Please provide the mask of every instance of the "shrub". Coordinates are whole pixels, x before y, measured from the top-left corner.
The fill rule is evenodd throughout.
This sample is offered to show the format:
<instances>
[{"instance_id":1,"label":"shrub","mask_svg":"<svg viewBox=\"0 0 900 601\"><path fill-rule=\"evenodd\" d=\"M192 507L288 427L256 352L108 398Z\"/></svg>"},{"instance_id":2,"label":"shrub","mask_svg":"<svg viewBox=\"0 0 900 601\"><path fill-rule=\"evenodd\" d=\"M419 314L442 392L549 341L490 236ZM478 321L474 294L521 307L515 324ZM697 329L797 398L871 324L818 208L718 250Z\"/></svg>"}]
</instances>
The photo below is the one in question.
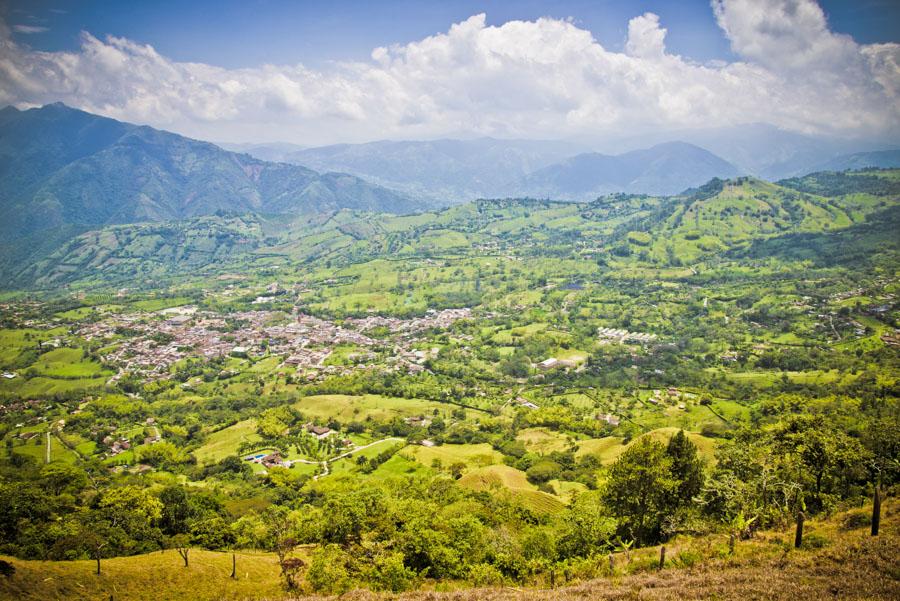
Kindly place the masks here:
<instances>
[{"instance_id":1,"label":"shrub","mask_svg":"<svg viewBox=\"0 0 900 601\"><path fill-rule=\"evenodd\" d=\"M349 556L337 545L331 544L316 550L313 554L310 567L306 575L307 580L316 592L342 594L353 588L354 584L348 568Z\"/></svg>"},{"instance_id":2,"label":"shrub","mask_svg":"<svg viewBox=\"0 0 900 601\"><path fill-rule=\"evenodd\" d=\"M691 567L702 560L702 556L698 551L692 550L684 550L679 552L677 556L674 559L673 563L676 567L687 568Z\"/></svg>"},{"instance_id":3,"label":"shrub","mask_svg":"<svg viewBox=\"0 0 900 601\"><path fill-rule=\"evenodd\" d=\"M535 484L539 484L544 483L555 478L560 474L562 467L556 462L548 460L542 460L531 466L526 472L527 477L529 481Z\"/></svg>"},{"instance_id":4,"label":"shrub","mask_svg":"<svg viewBox=\"0 0 900 601\"><path fill-rule=\"evenodd\" d=\"M492 565L485 563L480 563L470 567L468 579L474 586L494 586L501 585L504 581L503 576L500 571Z\"/></svg>"},{"instance_id":5,"label":"shrub","mask_svg":"<svg viewBox=\"0 0 900 601\"><path fill-rule=\"evenodd\" d=\"M397 593L410 589L416 576L416 572L404 566L404 558L402 553L380 553L373 558L371 567L366 574L367 579L374 589Z\"/></svg>"},{"instance_id":6,"label":"shrub","mask_svg":"<svg viewBox=\"0 0 900 601\"><path fill-rule=\"evenodd\" d=\"M0 573L3 577L10 578L14 575L16 570L14 565L4 560L0 560Z\"/></svg>"}]
</instances>

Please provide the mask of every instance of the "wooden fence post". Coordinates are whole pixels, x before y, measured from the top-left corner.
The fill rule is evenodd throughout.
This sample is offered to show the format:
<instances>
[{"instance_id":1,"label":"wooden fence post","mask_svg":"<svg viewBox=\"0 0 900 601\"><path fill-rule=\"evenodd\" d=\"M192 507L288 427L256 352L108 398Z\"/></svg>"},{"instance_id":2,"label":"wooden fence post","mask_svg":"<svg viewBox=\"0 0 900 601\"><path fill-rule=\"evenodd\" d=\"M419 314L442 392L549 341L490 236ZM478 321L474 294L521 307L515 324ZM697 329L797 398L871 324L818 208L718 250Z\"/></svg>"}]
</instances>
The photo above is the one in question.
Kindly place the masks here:
<instances>
[{"instance_id":1,"label":"wooden fence post","mask_svg":"<svg viewBox=\"0 0 900 601\"><path fill-rule=\"evenodd\" d=\"M233 551L232 558L232 568L231 577L232 579L236 579L236 555Z\"/></svg>"},{"instance_id":2,"label":"wooden fence post","mask_svg":"<svg viewBox=\"0 0 900 601\"><path fill-rule=\"evenodd\" d=\"M609 568L611 574L614 573L615 566L614 563L614 557L612 553L611 552L608 556Z\"/></svg>"},{"instance_id":3,"label":"wooden fence post","mask_svg":"<svg viewBox=\"0 0 900 601\"><path fill-rule=\"evenodd\" d=\"M795 548L800 548L802 543L804 520L805 517L803 512L799 511L797 515L796 529L795 538L795 542L794 544Z\"/></svg>"},{"instance_id":4,"label":"wooden fence post","mask_svg":"<svg viewBox=\"0 0 900 601\"><path fill-rule=\"evenodd\" d=\"M877 536L879 532L880 522L881 505L880 488L876 482L873 498L873 507L871 525L871 536Z\"/></svg>"},{"instance_id":5,"label":"wooden fence post","mask_svg":"<svg viewBox=\"0 0 900 601\"><path fill-rule=\"evenodd\" d=\"M660 550L660 556L658 569L661 570L664 568L666 553L666 547L662 546Z\"/></svg>"}]
</instances>

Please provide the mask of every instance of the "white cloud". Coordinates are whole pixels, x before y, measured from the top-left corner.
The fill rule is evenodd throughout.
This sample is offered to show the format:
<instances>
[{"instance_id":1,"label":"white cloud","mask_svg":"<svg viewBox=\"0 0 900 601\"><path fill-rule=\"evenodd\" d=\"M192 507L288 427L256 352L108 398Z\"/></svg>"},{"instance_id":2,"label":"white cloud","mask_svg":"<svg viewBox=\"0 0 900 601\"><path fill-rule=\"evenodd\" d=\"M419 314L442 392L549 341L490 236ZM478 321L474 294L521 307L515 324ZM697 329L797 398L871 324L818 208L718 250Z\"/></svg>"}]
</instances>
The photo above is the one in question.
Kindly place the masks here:
<instances>
[{"instance_id":1,"label":"white cloud","mask_svg":"<svg viewBox=\"0 0 900 601\"><path fill-rule=\"evenodd\" d=\"M102 40L84 32L79 49L73 52L38 52L14 42L7 27L0 23L0 104L35 105L59 100L86 110L208 139L241 141L284 140L310 144L377 139L473 135L548 138L575 136L596 138L661 130L765 122L796 130L857 135L874 134L900 136L900 44L858 45L851 38L830 32L821 9L810 0L713 0L712 10L740 61L702 64L666 52L665 31L656 15L649 13L631 19L625 53L609 51L571 21L546 18L487 26L484 15L475 15L442 33L404 45L373 49L370 61L335 64L317 71L298 64L241 69L172 61L149 46L113 36Z\"/></svg>"},{"instance_id":2,"label":"white cloud","mask_svg":"<svg viewBox=\"0 0 900 601\"><path fill-rule=\"evenodd\" d=\"M647 58L662 57L665 51L665 37L667 30L659 26L659 16L649 12L629 20L628 39L626 45L626 53L634 57Z\"/></svg>"},{"instance_id":3,"label":"white cloud","mask_svg":"<svg viewBox=\"0 0 900 601\"><path fill-rule=\"evenodd\" d=\"M48 27L39 26L35 26L18 24L13 26L13 31L23 34L29 34L42 33L48 31Z\"/></svg>"}]
</instances>

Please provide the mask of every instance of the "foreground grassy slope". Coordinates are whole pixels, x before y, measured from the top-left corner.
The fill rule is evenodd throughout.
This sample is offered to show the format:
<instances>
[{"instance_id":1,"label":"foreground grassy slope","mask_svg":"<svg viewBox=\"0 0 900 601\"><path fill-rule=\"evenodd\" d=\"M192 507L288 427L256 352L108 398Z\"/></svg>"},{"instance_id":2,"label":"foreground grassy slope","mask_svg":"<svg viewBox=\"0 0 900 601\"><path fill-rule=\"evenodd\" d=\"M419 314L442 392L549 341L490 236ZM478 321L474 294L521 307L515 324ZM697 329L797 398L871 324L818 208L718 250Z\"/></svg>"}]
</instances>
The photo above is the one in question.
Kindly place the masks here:
<instances>
[{"instance_id":1,"label":"foreground grassy slope","mask_svg":"<svg viewBox=\"0 0 900 601\"><path fill-rule=\"evenodd\" d=\"M95 575L96 564L92 561L48 562L10 560L16 567L16 574L10 579L0 579L0 599L42 600L51 599L107 600L150 601L162 599L203 601L274 597L282 595L278 575L277 560L273 554L238 553L236 558L238 577L235 581L229 577L232 565L231 554L194 550L190 552L190 567L186 569L177 553L172 550L133 557L125 557L103 560L101 575Z\"/></svg>"},{"instance_id":2,"label":"foreground grassy slope","mask_svg":"<svg viewBox=\"0 0 900 601\"><path fill-rule=\"evenodd\" d=\"M828 520L807 522L805 546L798 550L792 548L793 528L757 533L752 540L738 542L734 556L727 554L727 534L676 538L668 543L666 569L657 571L658 546L633 551L630 564L622 554L614 554L615 569L609 574L607 558L596 558L609 576L551 590L546 582L543 588L520 589L515 587L462 589L449 582L438 591L433 583L425 583L425 590L398 595L356 591L340 597L363 601L380 599L433 600L531 600L620 599L673 600L716 599L720 600L781 599L796 601L831 599L886 600L900 598L900 563L896 551L900 546L900 505L893 499L884 502L881 535L875 539L869 535L867 518L871 507L840 513ZM174 550L133 557L104 560L101 576L93 574L93 561L58 562L24 561L3 557L17 568L12 578L0 578L0 598L30 600L48 599L123 600L167 599L173 601L218 599L321 600L327 597L286 595L279 587L276 559L271 554L243 553L237 554L238 580L230 580L231 554L193 551L190 568L185 569Z\"/></svg>"}]
</instances>

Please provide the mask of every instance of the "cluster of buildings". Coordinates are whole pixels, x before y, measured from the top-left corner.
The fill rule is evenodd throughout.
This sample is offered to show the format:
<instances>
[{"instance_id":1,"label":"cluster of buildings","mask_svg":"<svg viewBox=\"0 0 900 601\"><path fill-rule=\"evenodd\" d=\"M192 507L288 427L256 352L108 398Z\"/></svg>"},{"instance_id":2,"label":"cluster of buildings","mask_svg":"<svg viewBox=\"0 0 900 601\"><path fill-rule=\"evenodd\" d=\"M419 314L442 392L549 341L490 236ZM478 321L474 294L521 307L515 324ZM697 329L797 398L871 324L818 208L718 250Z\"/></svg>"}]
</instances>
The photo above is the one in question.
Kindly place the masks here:
<instances>
[{"instance_id":1,"label":"cluster of buildings","mask_svg":"<svg viewBox=\"0 0 900 601\"><path fill-rule=\"evenodd\" d=\"M363 318L349 318L345 320L344 324L361 332L365 332L377 328L386 328L391 332L397 334L416 333L431 329L447 329L456 321L471 317L471 308L459 308L458 309L428 310L424 316L407 319L402 319L394 317L370 316Z\"/></svg>"},{"instance_id":2,"label":"cluster of buildings","mask_svg":"<svg viewBox=\"0 0 900 601\"><path fill-rule=\"evenodd\" d=\"M653 405L664 405L676 402L677 401L683 401L687 398L697 396L691 393L685 393L678 390L676 388L670 387L664 391L660 390L654 390L648 402ZM683 402L678 402L678 408L682 410L686 410L686 404Z\"/></svg>"},{"instance_id":3,"label":"cluster of buildings","mask_svg":"<svg viewBox=\"0 0 900 601\"><path fill-rule=\"evenodd\" d=\"M655 334L634 332L622 329L600 327L597 334L601 343L613 343L611 342L645 344L655 341L657 337Z\"/></svg>"},{"instance_id":4,"label":"cluster of buildings","mask_svg":"<svg viewBox=\"0 0 900 601\"><path fill-rule=\"evenodd\" d=\"M599 421L603 421L612 427L616 427L620 425L620 418L610 413L600 413L595 417Z\"/></svg>"},{"instance_id":5,"label":"cluster of buildings","mask_svg":"<svg viewBox=\"0 0 900 601\"><path fill-rule=\"evenodd\" d=\"M537 367L542 370L558 369L563 368L568 369L577 367L577 361L566 359L559 359L551 357L537 363Z\"/></svg>"},{"instance_id":6,"label":"cluster of buildings","mask_svg":"<svg viewBox=\"0 0 900 601\"><path fill-rule=\"evenodd\" d=\"M131 441L125 438L115 438L111 435L107 435L102 441L109 449L110 456L114 456L131 449Z\"/></svg>"},{"instance_id":7,"label":"cluster of buildings","mask_svg":"<svg viewBox=\"0 0 900 601\"><path fill-rule=\"evenodd\" d=\"M284 363L313 378L366 367L365 362L374 360L376 356L372 351L359 353L354 367L326 366L325 361L338 345L353 345L365 349L384 346L386 342L368 336L366 332L377 327L385 327L392 333L396 345L390 361L395 369L415 372L423 370L422 363L437 352L411 349L413 344L421 341L415 334L434 328L445 329L456 321L470 316L471 309L451 309L430 312L422 317L407 319L374 316L360 319L349 319L342 325L301 313L285 319L284 313L268 311L248 311L229 314L227 319L219 314L197 310L195 306L160 311L153 318L140 314L118 314L93 323L86 323L79 326L78 335L88 340L108 340L119 334L126 336L103 358L106 362L120 367L120 373L113 377L113 382L129 372L151 379L167 378L172 364L189 357L204 357L243 356L266 353L285 356Z\"/></svg>"}]
</instances>

